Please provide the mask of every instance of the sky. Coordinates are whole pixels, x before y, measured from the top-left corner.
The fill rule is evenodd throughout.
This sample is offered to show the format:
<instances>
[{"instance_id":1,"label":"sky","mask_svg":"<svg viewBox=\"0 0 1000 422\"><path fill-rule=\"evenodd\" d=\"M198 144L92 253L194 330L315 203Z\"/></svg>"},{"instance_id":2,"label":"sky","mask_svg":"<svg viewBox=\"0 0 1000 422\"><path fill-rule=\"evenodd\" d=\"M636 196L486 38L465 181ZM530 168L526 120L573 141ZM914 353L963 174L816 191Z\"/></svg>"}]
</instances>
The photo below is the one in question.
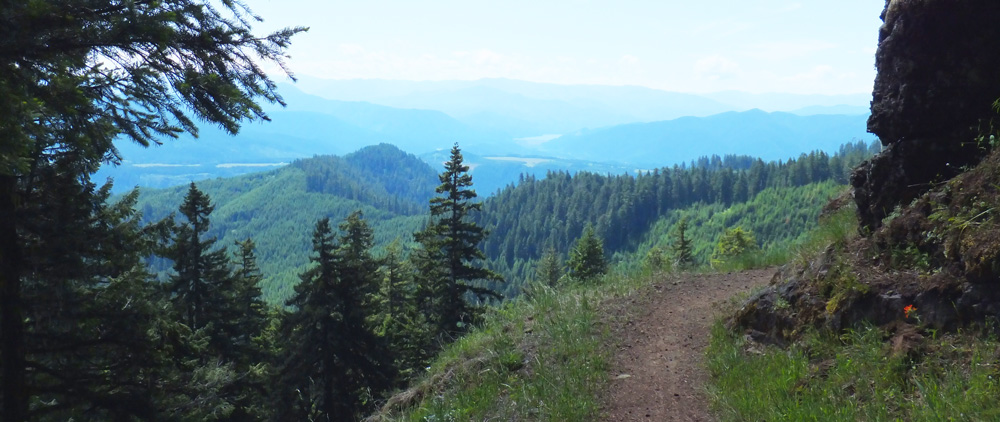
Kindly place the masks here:
<instances>
[{"instance_id":1,"label":"sky","mask_svg":"<svg viewBox=\"0 0 1000 422\"><path fill-rule=\"evenodd\" d=\"M634 85L679 92L701 93L734 90L756 93L839 94L871 93L875 74L874 59L883 0L843 0L839 1L737 0L694 1L658 0L415 0L246 0L246 4L266 21L255 26L263 32L290 26L308 26L310 30L293 38L289 63L294 74L333 79L472 80L483 78L504 78L563 84Z\"/></svg>"}]
</instances>

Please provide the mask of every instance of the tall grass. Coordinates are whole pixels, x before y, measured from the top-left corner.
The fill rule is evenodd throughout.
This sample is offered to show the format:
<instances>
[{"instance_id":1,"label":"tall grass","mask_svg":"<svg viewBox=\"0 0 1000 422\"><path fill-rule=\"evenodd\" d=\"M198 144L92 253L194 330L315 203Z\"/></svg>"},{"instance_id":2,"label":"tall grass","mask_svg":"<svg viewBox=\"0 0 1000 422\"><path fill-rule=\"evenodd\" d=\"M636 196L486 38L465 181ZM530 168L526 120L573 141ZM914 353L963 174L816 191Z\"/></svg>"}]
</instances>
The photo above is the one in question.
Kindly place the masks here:
<instances>
[{"instance_id":1,"label":"tall grass","mask_svg":"<svg viewBox=\"0 0 1000 422\"><path fill-rule=\"evenodd\" d=\"M708 366L712 379L709 391L717 415L724 421L792 420L797 421L939 421L962 420L977 421L1000 420L1000 344L995 337L964 334L951 334L938 338L935 332L927 332L929 338L915 346L894 351L887 332L875 327L864 326L841 335L826 331L811 330L787 350L749 342L744 336L729 330L719 321L712 328L710 345L706 353ZM830 247L842 250L858 232L853 209L844 209L825 218L820 225L787 250L787 259L806 262Z\"/></svg>"},{"instance_id":2,"label":"tall grass","mask_svg":"<svg viewBox=\"0 0 1000 422\"><path fill-rule=\"evenodd\" d=\"M599 282L585 285L571 285L556 289L541 287L532 290L532 294L489 311L482 324L455 342L445 347L420 381L411 390L398 395L411 397L403 410L379 414L379 420L414 421L521 420L556 421L596 420L600 407L599 398L607 384L611 352L602 303L615 296L628 294L645 281L622 274L610 274Z\"/></svg>"},{"instance_id":3,"label":"tall grass","mask_svg":"<svg viewBox=\"0 0 1000 422\"><path fill-rule=\"evenodd\" d=\"M958 420L985 421L1000 420L1000 386L997 381L999 344L995 338L963 334L950 335L930 342L923 354L894 353L881 330L873 327L863 327L840 336L815 332L807 334L806 339L786 350L749 344L743 336L733 333L718 323L713 328L711 342L707 353L709 369L713 378L709 391L716 413L724 421L792 420L797 421L939 421Z\"/></svg>"}]
</instances>

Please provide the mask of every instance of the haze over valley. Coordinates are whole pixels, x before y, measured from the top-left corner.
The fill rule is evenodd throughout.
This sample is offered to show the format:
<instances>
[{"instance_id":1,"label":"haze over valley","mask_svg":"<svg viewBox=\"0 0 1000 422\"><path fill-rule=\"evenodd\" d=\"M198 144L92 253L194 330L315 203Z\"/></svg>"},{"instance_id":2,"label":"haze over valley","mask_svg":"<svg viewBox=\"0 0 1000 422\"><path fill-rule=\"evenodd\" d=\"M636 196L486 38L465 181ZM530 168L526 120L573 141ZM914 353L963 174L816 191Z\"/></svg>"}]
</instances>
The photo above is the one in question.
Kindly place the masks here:
<instances>
[{"instance_id":1,"label":"haze over valley","mask_svg":"<svg viewBox=\"0 0 1000 422\"><path fill-rule=\"evenodd\" d=\"M834 153L841 144L875 139L865 129L868 96L857 94L833 95L751 94L734 91L695 95L631 86L560 85L501 79L428 82L377 80L327 80L304 76L296 85L282 83L278 89L288 107L273 105L266 108L273 121L248 124L234 137L213 126L203 126L198 139L186 135L149 149L125 141L117 144L125 159L119 167L104 167L97 176L114 178L118 193L136 186L158 188L218 177L227 177L282 166L295 160L318 155L345 155L366 146L389 143L436 166L445 161L442 155L454 142L461 144L480 192L489 193L518 180L521 174L543 176L550 171L624 174L687 163L704 156L734 154L779 161L817 150Z\"/></svg>"}]
</instances>

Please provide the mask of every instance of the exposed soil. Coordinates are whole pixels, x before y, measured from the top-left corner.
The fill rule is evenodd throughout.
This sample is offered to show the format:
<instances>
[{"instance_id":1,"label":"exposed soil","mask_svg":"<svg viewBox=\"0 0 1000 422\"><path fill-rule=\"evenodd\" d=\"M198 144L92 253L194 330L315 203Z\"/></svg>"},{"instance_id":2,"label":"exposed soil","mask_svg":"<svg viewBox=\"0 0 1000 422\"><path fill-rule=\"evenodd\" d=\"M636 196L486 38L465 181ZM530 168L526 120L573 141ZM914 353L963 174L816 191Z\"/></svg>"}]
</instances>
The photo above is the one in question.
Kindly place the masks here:
<instances>
[{"instance_id":1,"label":"exposed soil","mask_svg":"<svg viewBox=\"0 0 1000 422\"><path fill-rule=\"evenodd\" d=\"M775 273L774 268L736 273L676 276L656 283L637 299L626 320L614 325L613 338L621 339L612 366L610 389L605 397L604 418L608 421L709 421L713 419L709 412L705 388L709 376L704 364L704 351L708 344L710 327L726 301L737 293L767 283Z\"/></svg>"}]
</instances>

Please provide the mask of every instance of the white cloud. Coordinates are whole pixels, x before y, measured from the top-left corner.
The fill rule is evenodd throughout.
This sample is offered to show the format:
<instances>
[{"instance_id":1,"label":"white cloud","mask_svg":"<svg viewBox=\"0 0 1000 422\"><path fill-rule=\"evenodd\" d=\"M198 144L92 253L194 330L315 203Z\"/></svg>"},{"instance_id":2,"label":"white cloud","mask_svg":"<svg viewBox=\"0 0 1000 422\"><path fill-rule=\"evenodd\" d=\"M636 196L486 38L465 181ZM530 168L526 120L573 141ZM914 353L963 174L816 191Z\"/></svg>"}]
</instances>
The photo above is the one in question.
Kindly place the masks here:
<instances>
[{"instance_id":1,"label":"white cloud","mask_svg":"<svg viewBox=\"0 0 1000 422\"><path fill-rule=\"evenodd\" d=\"M362 55L366 52L363 46L356 44L340 44L338 47L339 52L346 55Z\"/></svg>"},{"instance_id":2,"label":"white cloud","mask_svg":"<svg viewBox=\"0 0 1000 422\"><path fill-rule=\"evenodd\" d=\"M789 80L796 82L807 82L827 80L839 77L838 76L833 67L829 65L818 65L805 72L798 73L790 77Z\"/></svg>"},{"instance_id":3,"label":"white cloud","mask_svg":"<svg viewBox=\"0 0 1000 422\"><path fill-rule=\"evenodd\" d=\"M740 66L735 62L720 55L714 55L699 59L694 66L694 71L697 76L704 79L715 80L733 77L740 73Z\"/></svg>"},{"instance_id":4,"label":"white cloud","mask_svg":"<svg viewBox=\"0 0 1000 422\"><path fill-rule=\"evenodd\" d=\"M775 10L775 14L780 14L798 10L802 8L802 4L797 2L793 2L795 3L790 3L779 8Z\"/></svg>"},{"instance_id":5,"label":"white cloud","mask_svg":"<svg viewBox=\"0 0 1000 422\"><path fill-rule=\"evenodd\" d=\"M756 44L749 47L743 53L745 56L763 60L774 61L797 59L804 57L823 51L833 49L838 47L838 45L830 42L814 40L802 40L798 41L780 41Z\"/></svg>"},{"instance_id":6,"label":"white cloud","mask_svg":"<svg viewBox=\"0 0 1000 422\"><path fill-rule=\"evenodd\" d=\"M623 65L630 66L634 66L638 65L640 61L638 57L630 54L625 54L619 59L619 63Z\"/></svg>"}]
</instances>

